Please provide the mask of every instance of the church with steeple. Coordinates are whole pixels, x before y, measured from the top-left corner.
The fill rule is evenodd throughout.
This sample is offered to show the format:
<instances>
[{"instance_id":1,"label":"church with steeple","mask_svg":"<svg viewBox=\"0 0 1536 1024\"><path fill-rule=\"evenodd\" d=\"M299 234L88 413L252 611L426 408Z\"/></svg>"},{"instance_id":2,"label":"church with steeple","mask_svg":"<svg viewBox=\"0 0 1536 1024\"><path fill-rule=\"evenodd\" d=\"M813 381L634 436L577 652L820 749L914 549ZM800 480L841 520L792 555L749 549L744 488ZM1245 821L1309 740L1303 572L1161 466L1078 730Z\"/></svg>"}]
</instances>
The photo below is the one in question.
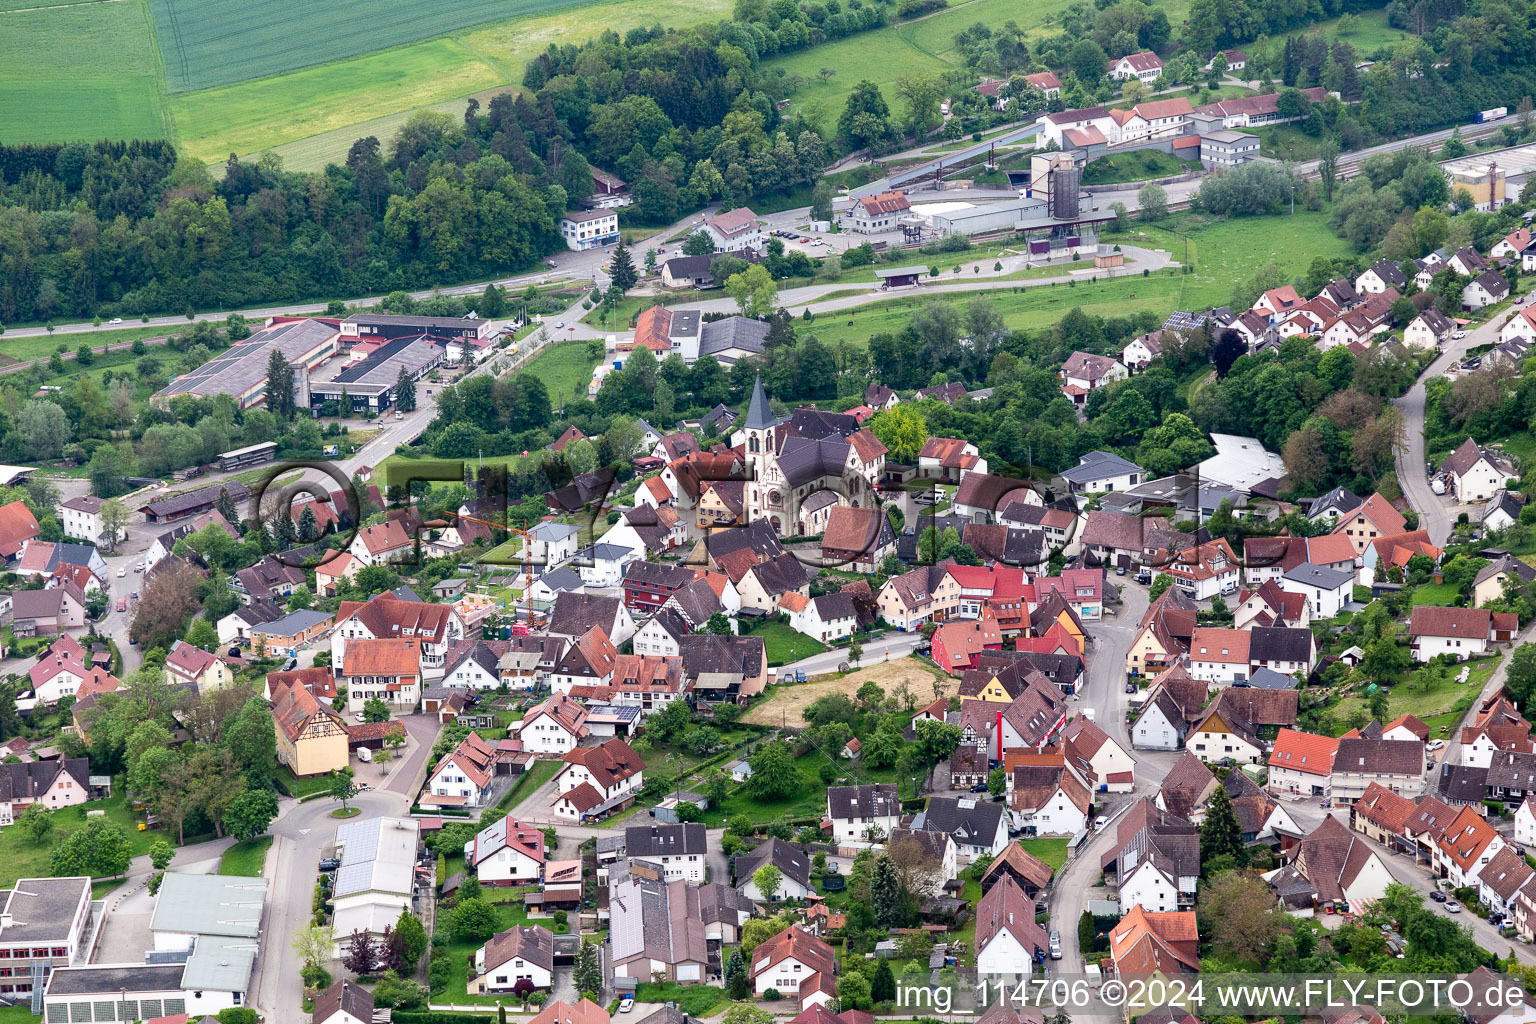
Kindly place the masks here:
<instances>
[{"instance_id":1,"label":"church with steeple","mask_svg":"<svg viewBox=\"0 0 1536 1024\"><path fill-rule=\"evenodd\" d=\"M767 520L781 537L818 532L806 529L806 510L837 504L866 508L876 505L875 488L884 475L887 447L852 415L809 408L796 409L787 417L774 417L760 375L755 380L747 411L738 430L749 476L744 489L743 512L748 521Z\"/></svg>"}]
</instances>

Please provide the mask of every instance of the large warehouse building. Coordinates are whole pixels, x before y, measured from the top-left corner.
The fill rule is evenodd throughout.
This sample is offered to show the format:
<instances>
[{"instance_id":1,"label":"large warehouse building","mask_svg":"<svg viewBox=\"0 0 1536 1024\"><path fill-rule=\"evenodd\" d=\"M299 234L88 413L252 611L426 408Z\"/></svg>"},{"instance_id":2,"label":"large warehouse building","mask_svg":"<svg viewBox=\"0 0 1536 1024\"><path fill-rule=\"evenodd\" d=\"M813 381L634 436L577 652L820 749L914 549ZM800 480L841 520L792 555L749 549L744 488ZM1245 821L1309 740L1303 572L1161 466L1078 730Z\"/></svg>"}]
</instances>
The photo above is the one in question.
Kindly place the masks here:
<instances>
[{"instance_id":1,"label":"large warehouse building","mask_svg":"<svg viewBox=\"0 0 1536 1024\"><path fill-rule=\"evenodd\" d=\"M442 363L446 355L446 340L425 334L396 338L377 347L361 360L348 367L329 381L308 381L309 406L315 408L328 401L340 402L345 394L354 412L381 412L395 404L395 392L402 370L413 381L420 379Z\"/></svg>"},{"instance_id":2,"label":"large warehouse building","mask_svg":"<svg viewBox=\"0 0 1536 1024\"><path fill-rule=\"evenodd\" d=\"M154 396L153 401L162 405L178 395L209 397L219 394L231 394L243 410L265 403L270 354L276 349L295 370L295 403L301 406L309 405L308 395L299 393L301 381L338 352L339 323L337 319L272 317L266 326L190 373L181 375Z\"/></svg>"},{"instance_id":3,"label":"large warehouse building","mask_svg":"<svg viewBox=\"0 0 1536 1024\"><path fill-rule=\"evenodd\" d=\"M1472 195L1478 211L1488 211L1518 200L1522 190L1536 168L1536 146L1529 145L1473 154L1441 162L1439 166L1446 175L1452 192L1459 188L1466 188Z\"/></svg>"}]
</instances>

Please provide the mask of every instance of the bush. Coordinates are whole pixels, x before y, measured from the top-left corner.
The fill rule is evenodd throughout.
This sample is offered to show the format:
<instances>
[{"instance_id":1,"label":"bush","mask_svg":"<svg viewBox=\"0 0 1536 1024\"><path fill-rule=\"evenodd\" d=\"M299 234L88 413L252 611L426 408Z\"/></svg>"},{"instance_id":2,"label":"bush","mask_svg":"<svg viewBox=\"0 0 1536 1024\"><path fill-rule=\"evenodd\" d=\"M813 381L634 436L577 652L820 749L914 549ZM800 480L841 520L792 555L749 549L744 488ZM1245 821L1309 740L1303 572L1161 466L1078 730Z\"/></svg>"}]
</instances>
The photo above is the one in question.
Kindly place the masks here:
<instances>
[{"instance_id":1,"label":"bush","mask_svg":"<svg viewBox=\"0 0 1536 1024\"><path fill-rule=\"evenodd\" d=\"M257 1024L258 1016L254 1009L247 1007L231 1007L220 1011L215 1018L222 1024Z\"/></svg>"}]
</instances>

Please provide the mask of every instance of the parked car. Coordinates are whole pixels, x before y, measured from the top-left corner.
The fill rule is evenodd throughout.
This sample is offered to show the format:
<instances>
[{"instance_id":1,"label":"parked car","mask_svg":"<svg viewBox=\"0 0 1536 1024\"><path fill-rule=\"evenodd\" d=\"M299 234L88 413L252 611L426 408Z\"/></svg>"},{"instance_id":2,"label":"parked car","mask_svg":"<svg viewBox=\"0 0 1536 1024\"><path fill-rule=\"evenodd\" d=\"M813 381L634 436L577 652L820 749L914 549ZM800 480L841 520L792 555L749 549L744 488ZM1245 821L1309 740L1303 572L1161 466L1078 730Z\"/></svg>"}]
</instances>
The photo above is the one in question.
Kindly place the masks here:
<instances>
[{"instance_id":1,"label":"parked car","mask_svg":"<svg viewBox=\"0 0 1536 1024\"><path fill-rule=\"evenodd\" d=\"M986 783L980 783L970 786L970 792L975 793L982 793L987 791L989 787Z\"/></svg>"},{"instance_id":2,"label":"parked car","mask_svg":"<svg viewBox=\"0 0 1536 1024\"><path fill-rule=\"evenodd\" d=\"M1452 340L1460 340L1466 337L1467 332L1464 330L1457 330L1452 335Z\"/></svg>"},{"instance_id":3,"label":"parked car","mask_svg":"<svg viewBox=\"0 0 1536 1024\"><path fill-rule=\"evenodd\" d=\"M365 717L364 713L360 711L354 714L354 718L360 723L365 722Z\"/></svg>"},{"instance_id":4,"label":"parked car","mask_svg":"<svg viewBox=\"0 0 1536 1024\"><path fill-rule=\"evenodd\" d=\"M1127 575L1127 568L1123 565L1119 565L1121 566L1117 566L1115 572L1117 576L1122 576L1122 577Z\"/></svg>"},{"instance_id":5,"label":"parked car","mask_svg":"<svg viewBox=\"0 0 1536 1024\"><path fill-rule=\"evenodd\" d=\"M319 870L322 872L328 872L337 870L340 866L340 860L337 858L324 858L319 863Z\"/></svg>"},{"instance_id":6,"label":"parked car","mask_svg":"<svg viewBox=\"0 0 1536 1024\"><path fill-rule=\"evenodd\" d=\"M123 578L126 574L126 567L120 567L117 572L117 578Z\"/></svg>"},{"instance_id":7,"label":"parked car","mask_svg":"<svg viewBox=\"0 0 1536 1024\"><path fill-rule=\"evenodd\" d=\"M1049 948L1050 958L1054 960L1058 960L1062 959L1062 951L1059 932L1055 930L1051 930L1049 937Z\"/></svg>"},{"instance_id":8,"label":"parked car","mask_svg":"<svg viewBox=\"0 0 1536 1024\"><path fill-rule=\"evenodd\" d=\"M1437 737L1429 741L1426 745L1426 749L1430 751L1437 751L1441 749L1445 746L1445 742Z\"/></svg>"},{"instance_id":9,"label":"parked car","mask_svg":"<svg viewBox=\"0 0 1536 1024\"><path fill-rule=\"evenodd\" d=\"M1128 694L1133 694L1137 693L1139 688L1135 682L1126 682L1125 692Z\"/></svg>"},{"instance_id":10,"label":"parked car","mask_svg":"<svg viewBox=\"0 0 1536 1024\"><path fill-rule=\"evenodd\" d=\"M127 605L125 599L119 599L116 606L117 612L122 612L126 611Z\"/></svg>"},{"instance_id":11,"label":"parked car","mask_svg":"<svg viewBox=\"0 0 1536 1024\"><path fill-rule=\"evenodd\" d=\"M619 1013L628 1013L632 1011L635 1001L634 994L626 993L620 997Z\"/></svg>"},{"instance_id":12,"label":"parked car","mask_svg":"<svg viewBox=\"0 0 1536 1024\"><path fill-rule=\"evenodd\" d=\"M1151 573L1147 570L1143 569L1133 576L1133 581L1142 585L1150 584L1151 580Z\"/></svg>"},{"instance_id":13,"label":"parked car","mask_svg":"<svg viewBox=\"0 0 1536 1024\"><path fill-rule=\"evenodd\" d=\"M1447 899L1444 905L1447 912L1454 914L1460 913L1462 909L1460 904L1456 901Z\"/></svg>"},{"instance_id":14,"label":"parked car","mask_svg":"<svg viewBox=\"0 0 1536 1024\"><path fill-rule=\"evenodd\" d=\"M1442 891L1437 889L1431 891L1429 895L1431 900L1437 902L1446 902L1448 896Z\"/></svg>"}]
</instances>

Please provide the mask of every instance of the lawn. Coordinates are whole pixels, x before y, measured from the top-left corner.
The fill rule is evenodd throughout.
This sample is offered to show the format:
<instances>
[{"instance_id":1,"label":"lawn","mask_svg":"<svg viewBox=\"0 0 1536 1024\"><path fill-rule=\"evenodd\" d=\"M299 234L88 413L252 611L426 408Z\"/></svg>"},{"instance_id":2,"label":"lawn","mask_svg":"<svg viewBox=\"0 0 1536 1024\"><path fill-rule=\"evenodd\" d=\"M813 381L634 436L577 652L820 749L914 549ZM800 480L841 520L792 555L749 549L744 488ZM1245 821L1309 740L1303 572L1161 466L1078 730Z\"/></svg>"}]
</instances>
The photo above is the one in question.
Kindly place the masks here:
<instances>
[{"instance_id":1,"label":"lawn","mask_svg":"<svg viewBox=\"0 0 1536 1024\"><path fill-rule=\"evenodd\" d=\"M517 805L514 801L527 799L552 778L564 765L561 760L541 759L534 762L533 766L523 775L498 805L498 810L504 810Z\"/></svg>"},{"instance_id":2,"label":"lawn","mask_svg":"<svg viewBox=\"0 0 1536 1024\"><path fill-rule=\"evenodd\" d=\"M129 809L123 796L115 796L106 800L90 802L54 812L53 820L56 833L70 833L84 827L88 820L86 812L102 810L106 821L121 828L127 834L131 857L147 854L152 843L163 837L174 844L175 834L160 830L137 832L138 817ZM35 843L18 828L0 829L0 874L0 888L12 887L19 877L50 877L49 861L52 843ZM63 837L57 834L54 843Z\"/></svg>"},{"instance_id":3,"label":"lawn","mask_svg":"<svg viewBox=\"0 0 1536 1024\"><path fill-rule=\"evenodd\" d=\"M1471 704L1499 663L1500 655L1450 666L1436 665L1416 665L1401 682L1391 688L1389 700L1389 719L1405 714L1412 714L1429 724L1434 731L1459 719L1466 709L1456 707L1463 701ZM1350 697L1341 701L1333 710L1338 733L1346 730L1351 713L1366 702L1360 697ZM1470 669L1466 683L1456 681L1463 669Z\"/></svg>"},{"instance_id":4,"label":"lawn","mask_svg":"<svg viewBox=\"0 0 1536 1024\"><path fill-rule=\"evenodd\" d=\"M1060 871L1067 859L1069 839L1063 838L1037 838L1021 840L1021 844L1025 850L1051 866L1053 870Z\"/></svg>"},{"instance_id":5,"label":"lawn","mask_svg":"<svg viewBox=\"0 0 1536 1024\"><path fill-rule=\"evenodd\" d=\"M119 2L51 6L44 4L7 4L38 8L4 14L0 29L0 138L11 144L123 138L163 139L170 135L153 35L143 0L123 0Z\"/></svg>"},{"instance_id":6,"label":"lawn","mask_svg":"<svg viewBox=\"0 0 1536 1024\"><path fill-rule=\"evenodd\" d=\"M507 995L495 996L476 996L467 994L468 964L481 943L471 942L448 942L447 947L451 969L448 985L443 990L431 992L435 1001L445 1001L456 1004L470 1003L493 1006L500 1002L514 1005L515 999ZM546 919L535 922L529 920L524 906L522 892L514 890L482 889L482 896L491 902L497 918L496 929L498 933L514 926L526 926L534 922L549 928L552 923ZM443 933L445 915L440 913L437 923L439 934Z\"/></svg>"},{"instance_id":7,"label":"lawn","mask_svg":"<svg viewBox=\"0 0 1536 1024\"><path fill-rule=\"evenodd\" d=\"M326 791L329 785L329 777L324 775L302 778L298 778L285 766L280 766L278 774L278 784L292 797L299 798Z\"/></svg>"},{"instance_id":8,"label":"lawn","mask_svg":"<svg viewBox=\"0 0 1536 1024\"><path fill-rule=\"evenodd\" d=\"M944 674L929 662L915 657L908 657L885 662L878 662L841 676L832 676L801 684L779 683L747 711L742 720L750 724L774 726L786 723L792 728L804 728L807 724L803 716L805 708L818 699L835 694L853 696L864 683L873 681L894 697L904 684L912 691L918 706L923 706L940 697L954 694L959 681Z\"/></svg>"},{"instance_id":9,"label":"lawn","mask_svg":"<svg viewBox=\"0 0 1536 1024\"><path fill-rule=\"evenodd\" d=\"M1443 583L1441 584L1427 584L1414 590L1412 600L1414 606L1434 606L1445 607L1453 605L1459 595L1458 589L1451 584Z\"/></svg>"},{"instance_id":10,"label":"lawn","mask_svg":"<svg viewBox=\"0 0 1536 1024\"><path fill-rule=\"evenodd\" d=\"M553 406L558 408L565 399L584 397L598 361L590 356L587 341L576 341L555 344L542 352L519 372L532 374L544 382Z\"/></svg>"},{"instance_id":11,"label":"lawn","mask_svg":"<svg viewBox=\"0 0 1536 1024\"><path fill-rule=\"evenodd\" d=\"M635 998L638 1003L656 1004L673 1003L684 1013L691 1017L702 1018L712 1015L715 1008L727 1000L727 995L724 989L715 986L701 985L681 985L674 982L661 984L648 982L638 985Z\"/></svg>"},{"instance_id":12,"label":"lawn","mask_svg":"<svg viewBox=\"0 0 1536 1024\"><path fill-rule=\"evenodd\" d=\"M1188 170L1199 168L1199 164L1185 161L1158 150L1142 150L1142 151L1105 156L1091 162L1084 171L1083 183L1087 185L1132 182L1181 174Z\"/></svg>"},{"instance_id":13,"label":"lawn","mask_svg":"<svg viewBox=\"0 0 1536 1024\"><path fill-rule=\"evenodd\" d=\"M261 876L266 854L273 842L273 837L268 835L233 845L223 853L220 864L219 875L257 877Z\"/></svg>"},{"instance_id":14,"label":"lawn","mask_svg":"<svg viewBox=\"0 0 1536 1024\"><path fill-rule=\"evenodd\" d=\"M1339 39L1348 43L1362 56L1372 53L1380 48L1391 47L1412 37L1409 32L1390 26L1386 9L1363 11L1354 16L1356 20L1354 29L1346 34L1338 33L1339 19L1332 19L1318 23L1317 30L1330 39Z\"/></svg>"},{"instance_id":15,"label":"lawn","mask_svg":"<svg viewBox=\"0 0 1536 1024\"><path fill-rule=\"evenodd\" d=\"M751 635L764 637L769 666L779 666L826 651L827 646L812 638L796 631L787 624L779 622L767 622L751 631Z\"/></svg>"}]
</instances>

